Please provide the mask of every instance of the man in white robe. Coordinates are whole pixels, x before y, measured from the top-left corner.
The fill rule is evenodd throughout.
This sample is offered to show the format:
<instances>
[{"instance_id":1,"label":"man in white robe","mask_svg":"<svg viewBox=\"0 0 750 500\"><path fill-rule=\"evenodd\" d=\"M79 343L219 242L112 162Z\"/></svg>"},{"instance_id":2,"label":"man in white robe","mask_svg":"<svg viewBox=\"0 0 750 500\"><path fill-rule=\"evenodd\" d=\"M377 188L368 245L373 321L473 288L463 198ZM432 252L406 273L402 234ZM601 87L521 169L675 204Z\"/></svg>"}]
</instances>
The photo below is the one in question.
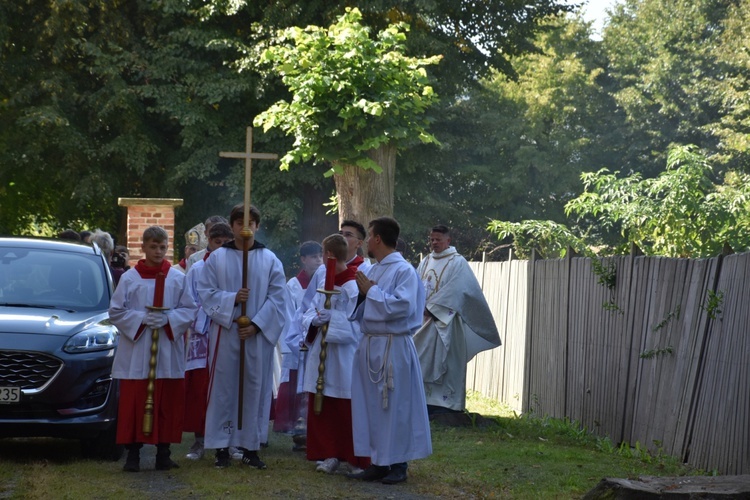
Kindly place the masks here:
<instances>
[{"instance_id":1,"label":"man in white robe","mask_svg":"<svg viewBox=\"0 0 750 500\"><path fill-rule=\"evenodd\" d=\"M465 410L466 394L466 364L479 352L501 345L499 334L490 310L477 279L466 261L451 244L450 231L445 225L438 225L432 228L430 235L430 245L432 252L422 260L417 270L426 291L426 306L424 312L424 324L413 337L419 356L429 414L454 411L461 412Z\"/></svg>"},{"instance_id":2,"label":"man in white robe","mask_svg":"<svg viewBox=\"0 0 750 500\"><path fill-rule=\"evenodd\" d=\"M243 463L259 469L267 468L257 454L269 423L274 348L284 326L285 277L282 264L275 255L251 236L248 257L248 277L247 288L242 288L242 250L243 206L239 205L233 208L230 223L236 239L212 253L206 261L198 283L198 291L203 308L212 321L210 332L209 361L210 378L206 424L205 447L216 449L216 467L227 467L230 463L229 446L244 448ZM246 302L246 314L251 320L250 326L239 328L236 321L241 314L241 302ZM260 221L260 213L252 206L250 228L255 234ZM243 393L239 394L239 377L240 356L244 356L244 368ZM238 422L238 409L242 401L242 423ZM245 353L240 353L241 337L245 339Z\"/></svg>"},{"instance_id":3,"label":"man in white robe","mask_svg":"<svg viewBox=\"0 0 750 500\"><path fill-rule=\"evenodd\" d=\"M432 453L431 436L418 357L412 337L421 324L424 301L424 290L414 269L395 249L400 229L398 222L387 216L370 221L367 242L368 255L376 259L378 263L368 269L367 273L357 272L356 279L359 290L358 306L350 319L358 321L363 335L356 350L352 376L352 414L355 456L370 456L372 465L360 473L347 476L367 481L381 480L384 484L394 484L406 481L407 461L428 457Z\"/></svg>"}]
</instances>

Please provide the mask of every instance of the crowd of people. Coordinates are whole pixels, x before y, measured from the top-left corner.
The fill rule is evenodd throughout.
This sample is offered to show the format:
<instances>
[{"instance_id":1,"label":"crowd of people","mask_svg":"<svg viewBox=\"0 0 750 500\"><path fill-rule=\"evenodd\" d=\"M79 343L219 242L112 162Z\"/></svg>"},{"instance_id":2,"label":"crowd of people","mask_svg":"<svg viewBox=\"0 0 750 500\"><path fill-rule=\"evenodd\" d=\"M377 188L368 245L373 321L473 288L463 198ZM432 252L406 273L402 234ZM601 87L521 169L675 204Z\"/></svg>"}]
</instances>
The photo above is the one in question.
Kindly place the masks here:
<instances>
[{"instance_id":1,"label":"crowd of people","mask_svg":"<svg viewBox=\"0 0 750 500\"><path fill-rule=\"evenodd\" d=\"M476 353L500 345L498 331L478 283L465 259L451 246L450 229L439 224L430 230L430 253L415 269L404 257L398 221L386 216L370 221L367 228L352 219L343 221L338 232L320 242L308 241L299 246L299 273L287 281L280 260L255 237L262 220L258 209L241 205L234 206L228 218L213 216L187 232L184 258L174 267L165 259L169 242L165 229L153 225L142 235L142 259L129 269L127 249L114 246L110 235L99 230L86 235L70 232L59 237L96 243L111 264L116 286L109 310L110 319L122 333L113 368L113 377L121 381L117 439L128 451L124 471L140 471L140 450L145 443L157 446L155 469L168 470L179 466L171 457L170 443L180 443L185 432L195 437L186 458L200 461L207 450L214 450L214 467L225 468L235 460L253 468L267 469L259 453L268 442L269 423L273 420L273 431L293 435L293 450L303 452L321 473L344 473L352 479L397 484L406 481L408 462L431 455L430 419L433 414L465 411L466 364Z\"/></svg>"}]
</instances>

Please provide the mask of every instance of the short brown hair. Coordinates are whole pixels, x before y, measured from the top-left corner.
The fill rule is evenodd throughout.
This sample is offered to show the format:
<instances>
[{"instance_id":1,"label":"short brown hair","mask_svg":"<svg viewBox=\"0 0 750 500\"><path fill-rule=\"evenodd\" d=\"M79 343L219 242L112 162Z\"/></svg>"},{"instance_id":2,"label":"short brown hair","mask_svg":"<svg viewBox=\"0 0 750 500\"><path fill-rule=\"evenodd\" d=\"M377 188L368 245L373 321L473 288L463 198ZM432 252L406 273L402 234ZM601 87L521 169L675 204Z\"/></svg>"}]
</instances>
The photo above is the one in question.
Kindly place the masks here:
<instances>
[{"instance_id":1,"label":"short brown hair","mask_svg":"<svg viewBox=\"0 0 750 500\"><path fill-rule=\"evenodd\" d=\"M436 232L441 233L449 237L451 236L451 232L449 228L445 225L441 224L439 224L432 227L431 232Z\"/></svg>"},{"instance_id":2,"label":"short brown hair","mask_svg":"<svg viewBox=\"0 0 750 500\"><path fill-rule=\"evenodd\" d=\"M244 203L241 203L234 206L231 212L229 222L230 226L234 225L234 221L239 219L244 221ZM260 225L260 213L258 209L253 205L251 205L249 211L249 215L252 220L257 224L255 225Z\"/></svg>"},{"instance_id":3,"label":"short brown hair","mask_svg":"<svg viewBox=\"0 0 750 500\"><path fill-rule=\"evenodd\" d=\"M230 226L225 222L214 222L209 231L209 238L211 239L219 237L223 237L233 239L234 235Z\"/></svg>"},{"instance_id":4,"label":"short brown hair","mask_svg":"<svg viewBox=\"0 0 750 500\"><path fill-rule=\"evenodd\" d=\"M346 262L348 250L348 244L345 238L339 234L332 234L323 239L323 250L331 252L333 254L337 261Z\"/></svg>"},{"instance_id":5,"label":"short brown hair","mask_svg":"<svg viewBox=\"0 0 750 500\"><path fill-rule=\"evenodd\" d=\"M159 226L151 226L145 230L143 234L142 240L144 243L148 241L154 241L159 242L168 241L169 237L167 231L163 228Z\"/></svg>"}]
</instances>

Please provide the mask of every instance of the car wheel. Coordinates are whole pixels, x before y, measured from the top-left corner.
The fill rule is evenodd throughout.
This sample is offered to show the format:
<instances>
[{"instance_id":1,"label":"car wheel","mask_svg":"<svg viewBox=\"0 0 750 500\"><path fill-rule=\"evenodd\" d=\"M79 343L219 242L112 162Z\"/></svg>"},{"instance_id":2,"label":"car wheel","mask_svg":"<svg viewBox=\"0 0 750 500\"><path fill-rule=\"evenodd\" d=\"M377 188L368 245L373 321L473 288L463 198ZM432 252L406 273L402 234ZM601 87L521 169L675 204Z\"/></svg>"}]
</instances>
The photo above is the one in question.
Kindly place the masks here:
<instances>
[{"instance_id":1,"label":"car wheel","mask_svg":"<svg viewBox=\"0 0 750 500\"><path fill-rule=\"evenodd\" d=\"M116 425L112 425L109 429L101 432L96 438L90 439L81 439L81 446L82 454L84 458L101 460L116 461L120 459L124 450L124 446L116 444Z\"/></svg>"}]
</instances>

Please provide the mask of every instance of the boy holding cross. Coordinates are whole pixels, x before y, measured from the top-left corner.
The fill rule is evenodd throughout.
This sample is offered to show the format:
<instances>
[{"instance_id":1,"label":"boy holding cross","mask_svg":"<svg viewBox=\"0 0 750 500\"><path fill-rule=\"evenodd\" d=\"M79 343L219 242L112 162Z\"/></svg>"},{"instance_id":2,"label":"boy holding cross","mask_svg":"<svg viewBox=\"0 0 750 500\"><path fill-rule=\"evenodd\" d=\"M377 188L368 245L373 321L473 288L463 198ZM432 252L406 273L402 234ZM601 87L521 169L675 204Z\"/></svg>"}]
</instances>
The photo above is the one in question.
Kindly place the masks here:
<instances>
[{"instance_id":1,"label":"boy holding cross","mask_svg":"<svg viewBox=\"0 0 750 500\"><path fill-rule=\"evenodd\" d=\"M283 328L285 315L286 282L282 264L274 254L253 237L260 224L260 212L254 207L249 207L249 224L250 234L247 240L248 252L242 251L245 243L244 204L232 208L230 223L235 239L213 252L210 258L206 260L197 287L203 309L212 321L209 336L209 383L205 435L205 448L217 450L215 466L219 468L227 467L231 460L228 448L232 446L243 449L243 463L259 469L266 469L257 452L269 420L272 385L273 351ZM248 326L239 325L237 321L243 309L250 322ZM243 287L243 257L247 254L247 286ZM244 375L240 380L240 371L244 371Z\"/></svg>"}]
</instances>

